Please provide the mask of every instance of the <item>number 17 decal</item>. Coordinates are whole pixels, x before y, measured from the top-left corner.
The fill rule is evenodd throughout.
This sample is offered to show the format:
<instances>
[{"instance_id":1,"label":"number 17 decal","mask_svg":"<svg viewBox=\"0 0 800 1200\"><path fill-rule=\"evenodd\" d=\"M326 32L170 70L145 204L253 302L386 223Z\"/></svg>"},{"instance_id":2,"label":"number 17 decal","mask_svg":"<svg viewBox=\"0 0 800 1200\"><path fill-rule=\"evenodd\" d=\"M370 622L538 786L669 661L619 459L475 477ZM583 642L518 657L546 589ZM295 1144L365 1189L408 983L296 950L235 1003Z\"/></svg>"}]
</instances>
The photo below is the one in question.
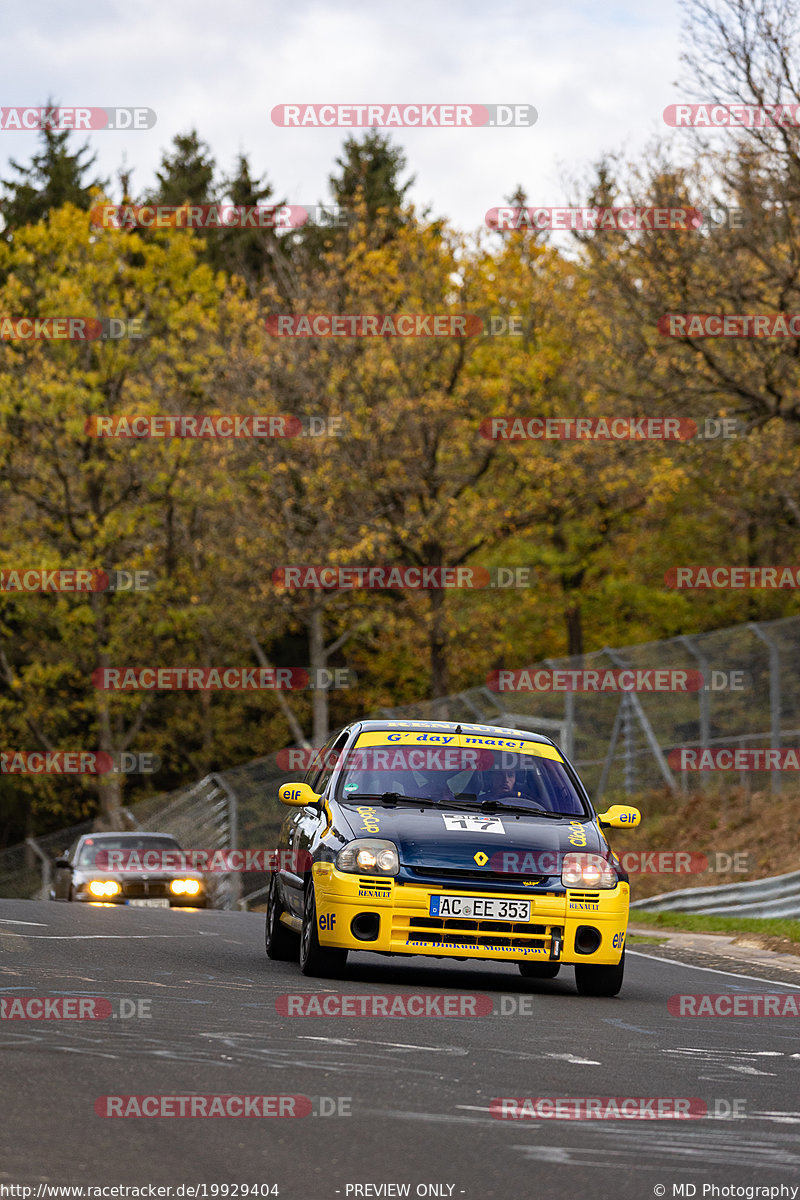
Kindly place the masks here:
<instances>
[{"instance_id":1,"label":"number 17 decal","mask_svg":"<svg viewBox=\"0 0 800 1200\"><path fill-rule=\"evenodd\" d=\"M447 831L475 832L504 835L505 831L502 821L499 817L474 814L441 814Z\"/></svg>"}]
</instances>

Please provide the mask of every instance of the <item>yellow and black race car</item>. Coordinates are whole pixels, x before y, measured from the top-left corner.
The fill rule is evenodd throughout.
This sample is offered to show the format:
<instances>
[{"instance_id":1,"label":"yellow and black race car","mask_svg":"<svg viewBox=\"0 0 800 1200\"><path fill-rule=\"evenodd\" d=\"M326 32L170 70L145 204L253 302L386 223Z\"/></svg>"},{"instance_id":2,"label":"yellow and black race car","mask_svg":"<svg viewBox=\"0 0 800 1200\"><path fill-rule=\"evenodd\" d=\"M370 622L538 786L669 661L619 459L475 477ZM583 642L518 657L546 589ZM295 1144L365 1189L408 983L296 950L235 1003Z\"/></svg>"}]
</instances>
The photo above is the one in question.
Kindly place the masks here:
<instances>
[{"instance_id":1,"label":"yellow and black race car","mask_svg":"<svg viewBox=\"0 0 800 1200\"><path fill-rule=\"evenodd\" d=\"M281 867L271 877L266 920L266 949L270 959L299 960L304 975L331 976L343 970L349 951L515 962L524 977L553 978L564 963L574 965L577 990L586 995L616 996L622 984L629 901L629 880L606 840L602 826L633 827L641 821L638 810L617 804L598 816L573 767L550 739L520 730L470 724L366 720L346 726L320 750L302 782L282 784L278 797L292 809L281 831Z\"/></svg>"}]
</instances>

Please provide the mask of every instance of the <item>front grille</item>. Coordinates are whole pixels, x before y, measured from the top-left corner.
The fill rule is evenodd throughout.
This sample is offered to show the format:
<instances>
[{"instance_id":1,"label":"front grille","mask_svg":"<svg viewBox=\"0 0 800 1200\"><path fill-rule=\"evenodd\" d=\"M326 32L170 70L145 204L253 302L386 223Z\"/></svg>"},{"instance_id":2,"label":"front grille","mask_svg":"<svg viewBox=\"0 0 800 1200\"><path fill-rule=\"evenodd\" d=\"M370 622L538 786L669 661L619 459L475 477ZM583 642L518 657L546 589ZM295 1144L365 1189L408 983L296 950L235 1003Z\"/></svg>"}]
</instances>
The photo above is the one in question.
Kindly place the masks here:
<instances>
[{"instance_id":1,"label":"front grille","mask_svg":"<svg viewBox=\"0 0 800 1200\"><path fill-rule=\"evenodd\" d=\"M554 931L559 933L561 929L541 924L500 922L485 920L468 920L459 918L409 917L395 916L392 925L392 939L415 939L442 946L459 946L465 943L482 947L528 948L549 949Z\"/></svg>"},{"instance_id":2,"label":"front grille","mask_svg":"<svg viewBox=\"0 0 800 1200\"><path fill-rule=\"evenodd\" d=\"M587 892L569 891L568 896L569 900L582 902L585 903L599 903L600 897L599 892Z\"/></svg>"},{"instance_id":3,"label":"front grille","mask_svg":"<svg viewBox=\"0 0 800 1200\"><path fill-rule=\"evenodd\" d=\"M424 931L424 940L443 945L464 943L514 947L529 946L543 949L546 944L547 927L543 925L534 925L527 923L512 923L483 920L477 921L462 919L425 917L427 918L410 918L409 926L414 930Z\"/></svg>"},{"instance_id":4,"label":"front grille","mask_svg":"<svg viewBox=\"0 0 800 1200\"><path fill-rule=\"evenodd\" d=\"M167 881L151 881L132 881L124 882L122 886L123 895L128 899L149 898L162 898L170 896L169 885Z\"/></svg>"}]
</instances>

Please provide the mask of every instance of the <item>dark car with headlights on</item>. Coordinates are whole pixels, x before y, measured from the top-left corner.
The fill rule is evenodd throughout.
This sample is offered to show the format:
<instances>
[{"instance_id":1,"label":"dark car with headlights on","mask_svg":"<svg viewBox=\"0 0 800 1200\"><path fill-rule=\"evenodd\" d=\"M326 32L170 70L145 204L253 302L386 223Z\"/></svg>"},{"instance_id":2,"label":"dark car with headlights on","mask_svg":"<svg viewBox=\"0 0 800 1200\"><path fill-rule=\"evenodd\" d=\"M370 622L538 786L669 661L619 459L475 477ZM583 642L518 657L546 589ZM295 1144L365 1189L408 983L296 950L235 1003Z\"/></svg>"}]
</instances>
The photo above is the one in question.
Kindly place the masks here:
<instances>
[{"instance_id":1,"label":"dark car with headlights on","mask_svg":"<svg viewBox=\"0 0 800 1200\"><path fill-rule=\"evenodd\" d=\"M201 873L183 869L183 853L178 842L170 835L158 833L95 833L82 836L54 865L50 899L56 900L149 907L182 907L205 908L208 902L206 886Z\"/></svg>"},{"instance_id":2,"label":"dark car with headlights on","mask_svg":"<svg viewBox=\"0 0 800 1200\"><path fill-rule=\"evenodd\" d=\"M302 782L281 785L278 798L292 810L283 823L280 846L296 856L271 875L266 918L266 949L270 959L299 960L304 975L336 976L352 951L508 962L528 978L553 979L563 965L574 965L577 990L586 995L616 996L622 984L629 903L629 879L605 837L604 827L631 828L640 822L638 810L619 804L598 815L575 770L552 740L526 731L465 723L386 720L357 721L333 736L319 752Z\"/></svg>"}]
</instances>

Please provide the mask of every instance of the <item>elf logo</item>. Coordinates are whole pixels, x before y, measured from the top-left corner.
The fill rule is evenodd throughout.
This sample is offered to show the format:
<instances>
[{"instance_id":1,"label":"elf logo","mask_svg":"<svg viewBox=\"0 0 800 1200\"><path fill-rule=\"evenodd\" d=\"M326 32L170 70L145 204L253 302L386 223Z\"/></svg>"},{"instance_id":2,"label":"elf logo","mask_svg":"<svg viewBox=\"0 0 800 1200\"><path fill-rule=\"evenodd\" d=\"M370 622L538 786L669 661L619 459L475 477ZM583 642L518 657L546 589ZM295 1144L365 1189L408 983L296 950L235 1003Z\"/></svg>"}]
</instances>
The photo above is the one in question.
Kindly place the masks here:
<instances>
[{"instance_id":1,"label":"elf logo","mask_svg":"<svg viewBox=\"0 0 800 1200\"><path fill-rule=\"evenodd\" d=\"M322 914L319 918L319 927L323 930L333 930L336 923L336 915L331 913L329 914Z\"/></svg>"}]
</instances>

